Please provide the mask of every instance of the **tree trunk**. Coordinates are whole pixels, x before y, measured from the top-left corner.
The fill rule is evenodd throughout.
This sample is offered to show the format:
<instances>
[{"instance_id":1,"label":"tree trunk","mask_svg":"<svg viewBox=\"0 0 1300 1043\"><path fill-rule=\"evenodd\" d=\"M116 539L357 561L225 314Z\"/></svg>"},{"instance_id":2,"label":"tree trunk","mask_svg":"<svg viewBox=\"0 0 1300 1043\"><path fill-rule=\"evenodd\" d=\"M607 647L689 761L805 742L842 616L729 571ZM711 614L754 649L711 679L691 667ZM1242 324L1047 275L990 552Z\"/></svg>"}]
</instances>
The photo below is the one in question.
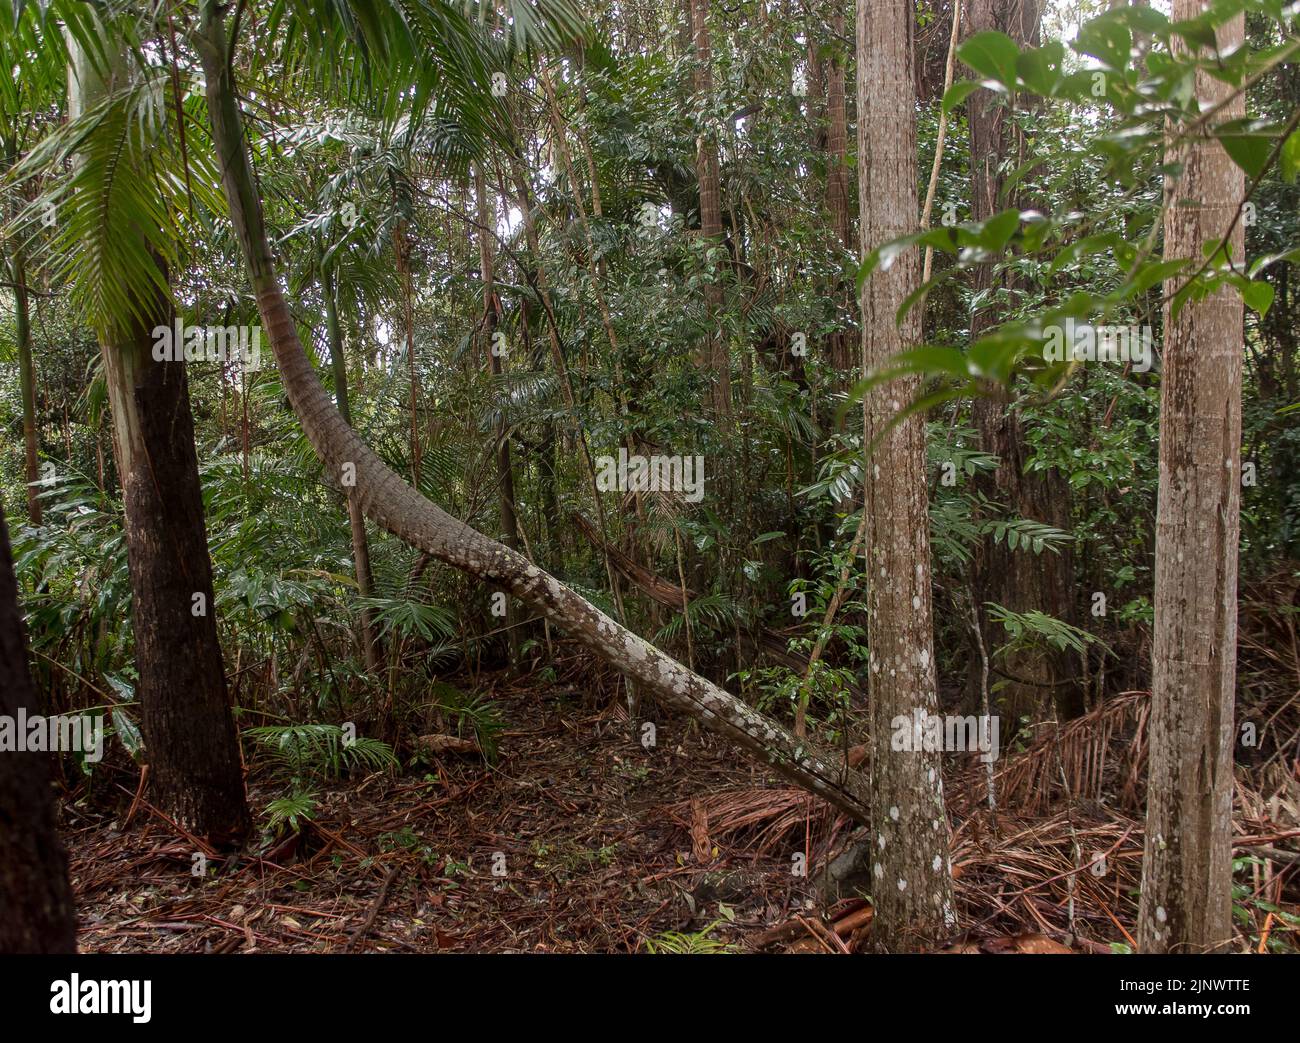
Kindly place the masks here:
<instances>
[{"instance_id":1,"label":"tree trunk","mask_svg":"<svg viewBox=\"0 0 1300 1043\"><path fill-rule=\"evenodd\" d=\"M540 240L533 216L533 195L521 148L523 137L513 104L510 110L512 140L507 151L507 159L522 215L526 243L533 260L531 270L523 270L524 276L531 284L542 307L552 359L568 411L569 435L579 449L585 477L591 491L593 504L603 537L608 534L605 511L597 484L595 467L577 407L578 401L571 378L550 293L547 274L541 260ZM604 563L612 597L620 620L626 618L619 581L606 553ZM553 492L554 466L548 461L544 473L544 497ZM553 461L554 442L548 448L548 454Z\"/></svg>"},{"instance_id":2,"label":"tree trunk","mask_svg":"<svg viewBox=\"0 0 1300 1043\"><path fill-rule=\"evenodd\" d=\"M195 41L203 61L210 119L231 215L285 389L308 438L327 468L339 474L346 463L355 466L357 495L367 517L415 547L517 597L659 698L664 705L702 722L708 729L727 737L789 779L819 795L858 821L866 820L868 799L862 778L828 758L815 753L780 726L720 688L694 674L616 622L524 557L455 519L413 489L379 459L342 420L306 356L275 271L244 137L222 18L213 0L202 4L202 26Z\"/></svg>"},{"instance_id":3,"label":"tree trunk","mask_svg":"<svg viewBox=\"0 0 1300 1043\"><path fill-rule=\"evenodd\" d=\"M915 710L938 714L933 640L924 416L916 413L884 433L888 423L920 393L919 377L872 388L864 401L864 443L873 447L865 461L869 591L868 604L872 842L868 844L875 911L873 933L877 946L895 951L916 949L936 939L952 921L949 839L940 772L942 751L899 751L892 747L898 717L912 723ZM911 0L880 0L857 8L857 71L860 240L864 255L880 243L915 231L918 220ZM919 255L914 248L866 281L861 292L864 373L920 342L920 311L913 309L900 327L894 320L899 305L919 284Z\"/></svg>"},{"instance_id":4,"label":"tree trunk","mask_svg":"<svg viewBox=\"0 0 1300 1043\"><path fill-rule=\"evenodd\" d=\"M332 268L326 268L321 279L321 288L324 299L336 403L342 418L351 426L352 420L346 358L341 326L338 315L335 278ZM365 521L352 488L344 486L344 490L353 552L354 570L359 596L369 599L373 593L373 583ZM365 665L368 672L375 673L380 669L381 652L378 646L370 608L363 607L359 614L359 627Z\"/></svg>"},{"instance_id":5,"label":"tree trunk","mask_svg":"<svg viewBox=\"0 0 1300 1043\"><path fill-rule=\"evenodd\" d=\"M845 32L845 18L842 0L832 0L834 7L831 19L833 41L827 79L828 134L827 147L828 166L826 198L834 232L840 244L848 250L852 249L849 207L849 179L847 149L847 129L846 64L840 48ZM844 361L847 366L852 364L852 356L847 354Z\"/></svg>"},{"instance_id":6,"label":"tree trunk","mask_svg":"<svg viewBox=\"0 0 1300 1043\"><path fill-rule=\"evenodd\" d=\"M977 478L976 489L1014 518L1034 520L1067 531L1072 527L1068 478L1056 469L1032 473L1025 471L1029 450L1020 420L1004 390L995 389L992 395L975 398L971 414L983 451L998 458L998 468ZM1036 609L1069 623L1075 622L1072 554L1068 546L1038 555L1012 549L988 536L976 557L972 578L977 606L992 602L1018 613ZM1061 716L1071 717L1082 711L1082 690L1059 684L1077 673L1072 657L1062 650L1021 650L997 658L994 666L1029 683L1008 681L997 697L1008 733L1014 730L1021 718L1039 719L1047 696L1054 694ZM1004 101L991 91L981 90L972 95L968 107L971 155L971 219L985 220L1010 203L999 203L1002 162L1018 147L1008 140ZM1005 31L1021 46L1038 44L1040 0L1015 0L1001 8L992 0L975 0L970 4L969 34L992 29ZM971 320L972 341L997 324L999 317L994 298L997 288L992 262L976 267L973 290L980 301ZM980 612L984 646L992 652L1002 641ZM972 679L978 667L979 657L972 657Z\"/></svg>"},{"instance_id":7,"label":"tree trunk","mask_svg":"<svg viewBox=\"0 0 1300 1043\"><path fill-rule=\"evenodd\" d=\"M706 128L698 136L696 169L699 194L700 234L707 251L721 244L722 236L721 199L718 145L716 135ZM711 47L708 21L710 0L690 0L691 27L695 61L694 84L697 104L707 109L711 103L712 88ZM726 338L717 329L710 329L705 336L702 362L712 381L710 399L713 411L719 415L729 415L731 408L729 357ZM709 276L705 290L707 314L706 321L711 324L722 303L722 286Z\"/></svg>"},{"instance_id":8,"label":"tree trunk","mask_svg":"<svg viewBox=\"0 0 1300 1043\"><path fill-rule=\"evenodd\" d=\"M486 345L489 371L495 379L502 375L502 362L493 338L499 322L499 308L495 292L492 233L495 226L495 213L488 205L485 179L480 165L475 167L475 185L481 279L483 284L484 306L482 324L482 342ZM500 521L503 543L513 551L519 551L519 529L515 501L514 478L508 420L503 406L500 410L495 434L496 446L495 454L497 475ZM508 613L505 622L512 667L519 661L519 633Z\"/></svg>"},{"instance_id":9,"label":"tree trunk","mask_svg":"<svg viewBox=\"0 0 1300 1043\"><path fill-rule=\"evenodd\" d=\"M141 721L154 800L183 826L221 845L241 840L250 828L238 741L227 691L218 633L185 361L155 361L151 329L173 324L172 306L160 297L145 306L146 317L100 339L118 470L122 482ZM108 90L81 54L76 54L69 84L70 111L75 118Z\"/></svg>"},{"instance_id":10,"label":"tree trunk","mask_svg":"<svg viewBox=\"0 0 1300 1043\"><path fill-rule=\"evenodd\" d=\"M846 31L842 0L833 0L834 9L831 19L833 40L827 78L828 120L826 201L837 243L848 253L853 250L849 205L849 175L847 145L846 63L839 47ZM829 341L829 360L833 370L836 390L843 391L849 386L855 361L854 340L849 331L840 330L831 334ZM847 285L844 290L845 297L852 299L852 290Z\"/></svg>"},{"instance_id":11,"label":"tree trunk","mask_svg":"<svg viewBox=\"0 0 1300 1043\"><path fill-rule=\"evenodd\" d=\"M1162 379L1155 577L1152 700L1145 849L1138 923L1138 946L1145 952L1202 952L1231 942L1231 832L1239 515L1243 306L1235 290L1224 286L1207 298L1187 305L1175 321L1167 304L1164 313L1165 348ZM1201 260L1201 244L1222 237L1244 195L1244 175L1217 142L1199 139L1171 154L1168 161L1184 165L1182 178L1167 183L1164 216L1165 258ZM1233 88L1202 71L1197 73L1196 94L1205 108L1231 95ZM1239 14L1218 30L1219 51L1226 54L1243 44L1243 16ZM1201 14L1197 0L1174 0L1173 19L1191 19ZM1244 231L1237 220L1229 249L1234 260L1243 257ZM1245 113L1240 94L1219 115L1228 121ZM1171 296L1176 280L1164 286Z\"/></svg>"},{"instance_id":12,"label":"tree trunk","mask_svg":"<svg viewBox=\"0 0 1300 1043\"><path fill-rule=\"evenodd\" d=\"M23 253L20 247L15 249L11 267L13 276L16 311L16 333L22 405L22 421L24 444L24 468L29 521L34 527L42 524L42 509L38 496L40 476L38 462L38 439L36 417L36 380L31 333L29 302Z\"/></svg>"},{"instance_id":13,"label":"tree trunk","mask_svg":"<svg viewBox=\"0 0 1300 1043\"><path fill-rule=\"evenodd\" d=\"M58 835L46 753L10 751L0 757L0 873L0 954L35 953L71 953L76 951L76 916L65 851ZM0 511L0 714L13 720L21 709L33 716L42 712L27 667L25 635L6 523Z\"/></svg>"},{"instance_id":14,"label":"tree trunk","mask_svg":"<svg viewBox=\"0 0 1300 1043\"><path fill-rule=\"evenodd\" d=\"M185 362L153 360L151 335L143 327L101 345L124 501L141 722L154 800L183 826L220 844L238 842L250 828L238 741L227 690L217 630L211 566L208 550ZM169 309L155 313L161 323L171 323Z\"/></svg>"}]
</instances>

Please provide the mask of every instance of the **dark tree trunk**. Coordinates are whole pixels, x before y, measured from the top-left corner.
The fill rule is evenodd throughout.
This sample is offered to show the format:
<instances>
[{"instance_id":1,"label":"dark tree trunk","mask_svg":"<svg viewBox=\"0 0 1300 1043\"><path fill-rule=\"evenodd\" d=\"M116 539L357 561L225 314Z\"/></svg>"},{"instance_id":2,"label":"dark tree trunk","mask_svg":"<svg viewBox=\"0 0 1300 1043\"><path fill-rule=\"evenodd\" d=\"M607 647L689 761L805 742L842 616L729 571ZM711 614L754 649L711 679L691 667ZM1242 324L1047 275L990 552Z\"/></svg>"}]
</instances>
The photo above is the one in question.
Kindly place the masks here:
<instances>
[{"instance_id":1,"label":"dark tree trunk","mask_svg":"<svg viewBox=\"0 0 1300 1043\"><path fill-rule=\"evenodd\" d=\"M1071 496L1067 477L1055 469L1032 473L1025 470L1029 452L1020 419L1004 392L975 399L971 414L983 451L999 458L997 469L978 478L976 489L1011 517L1033 520L1068 531L1071 527ZM973 579L976 604L996 603L1016 612L1038 610L1072 624L1077 620L1073 589L1073 555L1068 547L1036 555L987 538L975 560ZM1019 651L995 658L993 668L1020 680L1008 679L997 697L1005 728L1013 731L1021 717L1040 718L1048 698L1054 698L1063 717L1083 711L1081 687L1060 684L1077 674L1077 663L1068 653L1056 650ZM1004 119L1006 107L991 91L976 91L968 104L971 156L972 220L984 220L1013 202L998 204L1001 183L1000 164L1019 147L1006 138L1012 131ZM992 0L975 0L970 7L969 34L994 28L1006 32L1022 46L1038 42L1039 0L1015 0L1003 6ZM976 268L973 289L982 301L971 320L972 342L997 323L999 316L993 298L997 290L992 263ZM981 611L984 647L990 651L1003 644L1006 636L990 626ZM980 657L972 656L972 676L979 672Z\"/></svg>"},{"instance_id":2,"label":"dark tree trunk","mask_svg":"<svg viewBox=\"0 0 1300 1043\"><path fill-rule=\"evenodd\" d=\"M11 751L0 754L0 880L0 953L70 953L76 951L76 917L65 852L58 836L47 754ZM0 714L15 719L20 708L32 715L42 713L28 672L25 636L5 517L0 512Z\"/></svg>"},{"instance_id":3,"label":"dark tree trunk","mask_svg":"<svg viewBox=\"0 0 1300 1043\"><path fill-rule=\"evenodd\" d=\"M482 336L485 345L489 371L494 378L500 378L503 372L501 357L496 350L495 335L499 321L499 307L495 292L494 258L491 234L495 223L494 211L489 208L485 180L481 167L475 167L475 199L477 213L481 276L484 301ZM496 443L495 452L501 532L503 544L517 552L520 547L518 520L515 499L514 476L508 418L503 405L499 411L495 434ZM505 621L512 666L518 662L520 645L519 630L508 616Z\"/></svg>"},{"instance_id":4,"label":"dark tree trunk","mask_svg":"<svg viewBox=\"0 0 1300 1043\"><path fill-rule=\"evenodd\" d=\"M173 324L174 314L163 293L140 303L140 315L130 325L99 335L112 422L114 448L123 494L141 722L154 800L183 826L221 846L242 839L250 827L236 730L228 697L218 634L185 361L156 361L152 329ZM75 118L112 92L101 67L72 45L68 108ZM108 70L110 79L122 74L115 67Z\"/></svg>"},{"instance_id":5,"label":"dark tree trunk","mask_svg":"<svg viewBox=\"0 0 1300 1043\"><path fill-rule=\"evenodd\" d=\"M149 331L142 327L102 348L125 506L125 528L133 596L132 609L143 733L154 800L186 827L219 843L238 842L249 828L238 741L227 691L213 600L213 586L184 361L155 361ZM166 323L172 322L168 308L155 313Z\"/></svg>"},{"instance_id":6,"label":"dark tree trunk","mask_svg":"<svg viewBox=\"0 0 1300 1043\"><path fill-rule=\"evenodd\" d=\"M703 132L698 136L696 168L699 194L700 236L710 248L722 243L721 197L718 143L713 133ZM729 355L725 335L711 329L704 338L701 363L711 379L710 403L714 413L724 416L731 412ZM709 0L691 0L690 11L695 64L694 85L698 104L708 106L712 93L711 49L709 25ZM706 302L710 319L721 307L723 295L721 286L711 279L705 286Z\"/></svg>"}]
</instances>

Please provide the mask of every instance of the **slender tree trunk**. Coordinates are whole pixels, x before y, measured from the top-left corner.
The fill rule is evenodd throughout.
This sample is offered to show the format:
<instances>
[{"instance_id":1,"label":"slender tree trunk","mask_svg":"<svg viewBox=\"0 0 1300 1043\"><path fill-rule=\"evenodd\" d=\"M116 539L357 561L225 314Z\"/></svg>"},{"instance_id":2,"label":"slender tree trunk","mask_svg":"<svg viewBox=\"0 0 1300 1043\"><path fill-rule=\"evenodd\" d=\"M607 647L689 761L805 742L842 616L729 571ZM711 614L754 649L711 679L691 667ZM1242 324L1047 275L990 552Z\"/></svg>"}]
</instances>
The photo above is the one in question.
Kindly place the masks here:
<instances>
[{"instance_id":1,"label":"slender tree trunk","mask_svg":"<svg viewBox=\"0 0 1300 1043\"><path fill-rule=\"evenodd\" d=\"M560 553L561 525L559 503L557 492L558 442L555 421L547 421L544 425L536 453L537 479L539 486L543 517L548 541L556 555ZM521 315L521 325L527 320Z\"/></svg>"},{"instance_id":2,"label":"slender tree trunk","mask_svg":"<svg viewBox=\"0 0 1300 1043\"><path fill-rule=\"evenodd\" d=\"M20 248L16 248L11 265L13 277L16 311L16 333L22 406L22 421L24 444L24 467L29 520L32 525L40 525L42 521L42 508L38 496L40 475L38 460L38 435L36 417L36 378L33 354L29 304L24 256Z\"/></svg>"},{"instance_id":3,"label":"slender tree trunk","mask_svg":"<svg viewBox=\"0 0 1300 1043\"><path fill-rule=\"evenodd\" d=\"M593 294L610 349L613 365L615 396L623 425L622 443L630 455L636 453L635 425L630 418L628 384L621 359L623 354L611 311L602 288L604 263L597 260L597 246L593 236L566 138L567 128L552 81L544 63L540 71L541 82L549 104L554 146L562 161L562 168L573 190L573 199L586 244L586 264ZM641 492L633 492L634 514L624 533L628 550L639 565L649 567L650 553L642 549L639 538L646 522L644 498ZM594 161L587 149L588 168L592 182L592 210L599 216L600 200ZM658 620L658 606L652 602L650 607L652 619ZM620 617L625 619L624 608L619 605Z\"/></svg>"},{"instance_id":4,"label":"slender tree trunk","mask_svg":"<svg viewBox=\"0 0 1300 1043\"><path fill-rule=\"evenodd\" d=\"M337 406L344 421L351 426L350 396L344 342L337 306L337 286L332 268L327 268L322 275L321 286L325 304L327 331L331 355L331 366ZM373 594L373 583L365 521L352 488L345 486L344 490L353 552L354 570L359 596L369 599ZM365 665L368 672L374 674L379 670L381 658L370 609L364 606L359 613L359 627Z\"/></svg>"},{"instance_id":5,"label":"slender tree trunk","mask_svg":"<svg viewBox=\"0 0 1300 1043\"><path fill-rule=\"evenodd\" d=\"M494 336L499 322L499 308L495 292L492 230L495 226L495 212L489 208L484 175L481 166L475 166L475 192L480 260L480 273L483 286L484 306L482 325L483 342L486 346L489 371L494 378L499 378L503 371L501 358L497 350ZM501 531L504 544L513 551L519 551L519 530L515 499L514 476L508 420L503 407L500 411L495 434L495 451ZM508 614L505 620L512 666L519 661L519 633Z\"/></svg>"},{"instance_id":6,"label":"slender tree trunk","mask_svg":"<svg viewBox=\"0 0 1300 1043\"><path fill-rule=\"evenodd\" d=\"M920 392L919 377L875 387L864 400L864 442L880 441L865 461L869 592L868 607L871 782L873 931L877 945L894 951L916 949L937 938L952 921L948 828L943 798L940 751L897 751L892 741L901 717L910 729L915 710L938 714L933 638L924 418L917 413L885 433L886 427ZM857 79L860 224L863 254L887 240L916 231L918 213L913 65L913 10L910 0L874 0L857 8ZM920 341L920 312L913 309L900 327L894 320L900 303L919 283L919 253L910 249L886 271L877 271L861 288L864 373Z\"/></svg>"},{"instance_id":7,"label":"slender tree trunk","mask_svg":"<svg viewBox=\"0 0 1300 1043\"><path fill-rule=\"evenodd\" d=\"M722 243L722 221L718 142L715 134L705 128L698 137L696 170L699 193L700 235L708 250ZM709 0L690 0L690 15L695 64L694 83L697 104L707 107L711 103L712 87L711 51L709 24ZM731 408L729 356L726 337L712 328L705 335L702 363L712 380L710 396L713 411L719 415L729 415ZM722 306L722 287L711 278L706 285L706 301L709 323Z\"/></svg>"},{"instance_id":8,"label":"slender tree trunk","mask_svg":"<svg viewBox=\"0 0 1300 1043\"><path fill-rule=\"evenodd\" d=\"M540 241L533 215L533 195L519 145L523 140L520 124L511 105L512 145L506 155L522 215L526 243L533 258L533 269L523 273L531 282L543 309L552 359L568 411L570 436L579 448L585 478L591 491L594 509L603 539L607 543L609 535L606 514L597 484L595 467L584 430L579 419L577 399L560 336L545 269L541 262ZM608 550L603 549L604 563L612 597L620 621L626 619L621 585L609 559ZM549 469L549 478L554 479L554 466Z\"/></svg>"},{"instance_id":9,"label":"slender tree trunk","mask_svg":"<svg viewBox=\"0 0 1300 1043\"><path fill-rule=\"evenodd\" d=\"M408 400L410 415L409 447L411 456L411 471L413 484L418 488L421 480L422 451L419 431L420 393L419 375L416 364L412 276L410 268L411 244L406 231L405 219L399 221L393 232L395 254L402 284L403 298L403 319L410 386Z\"/></svg>"},{"instance_id":10,"label":"slender tree trunk","mask_svg":"<svg viewBox=\"0 0 1300 1043\"><path fill-rule=\"evenodd\" d=\"M863 779L828 757L815 752L780 726L707 680L692 673L515 552L452 517L409 486L374 454L341 419L305 354L276 274L243 134L223 20L214 0L204 0L196 43L203 61L210 118L230 213L287 394L307 436L327 468L339 474L346 463L355 466L358 497L367 516L413 546L515 596L567 632L596 655L622 671L669 708L690 716L860 822L866 820L868 798Z\"/></svg>"},{"instance_id":11,"label":"slender tree trunk","mask_svg":"<svg viewBox=\"0 0 1300 1043\"><path fill-rule=\"evenodd\" d=\"M1005 391L996 388L991 395L977 397L972 406L972 417L983 451L999 459L996 470L977 479L977 490L1013 517L1030 519L1067 531L1072 527L1070 489L1066 475L1055 469L1031 473L1025 469L1030 453L1022 424ZM1073 556L1068 546L1038 555L1011 549L990 537L985 539L972 569L977 604L996 603L1016 612L1038 610L1072 624L1076 618L1073 590ZM1060 685L1075 673L1072 657L1064 651L1047 649L1017 651L997 658L994 666L1028 682L1008 681L997 697L1009 733L1024 716L1035 722L1042 715L1045 699L1055 697L1062 716L1072 716L1082 711L1082 690ZM993 91L981 90L972 95L968 107L971 155L971 219L984 220L1011 203L998 203L1002 184L1001 165L1017 148L1006 137L1013 132L1004 120L1006 105ZM969 7L969 33L995 29L1006 32L1021 46L1038 44L1040 0L1015 0L1001 7L992 0L973 0ZM978 301L971 323L972 341L997 324L1000 318L994 296L998 289L992 262L975 269L974 288ZM990 651L1003 643L981 612L983 642ZM972 657L972 691L977 691L978 657Z\"/></svg>"},{"instance_id":12,"label":"slender tree trunk","mask_svg":"<svg viewBox=\"0 0 1300 1043\"><path fill-rule=\"evenodd\" d=\"M123 493L141 722L154 800L183 826L220 844L241 840L250 828L238 741L226 685L217 625L185 361L155 361L152 328L173 325L171 303L159 297L132 326L100 338L114 437L114 447ZM70 109L75 117L108 91L81 55L76 56L69 83Z\"/></svg>"},{"instance_id":13,"label":"slender tree trunk","mask_svg":"<svg viewBox=\"0 0 1300 1043\"><path fill-rule=\"evenodd\" d=\"M828 120L826 201L836 239L847 253L853 250L849 205L850 186L847 145L846 63L840 49L845 32L845 19L842 0L831 0L834 8L831 18L833 41L827 76ZM837 331L829 338L829 354L835 377L835 387L839 390L847 389L855 362L854 339L848 331ZM846 296L852 297L851 289L845 289Z\"/></svg>"},{"instance_id":14,"label":"slender tree trunk","mask_svg":"<svg viewBox=\"0 0 1300 1043\"><path fill-rule=\"evenodd\" d=\"M76 916L65 851L58 835L47 754L32 752L5 752L0 760L0 871L0 954L35 953L71 953L76 951ZM0 714L14 720L21 708L31 715L42 714L28 669L24 628L6 523L0 511Z\"/></svg>"},{"instance_id":15,"label":"slender tree trunk","mask_svg":"<svg viewBox=\"0 0 1300 1043\"><path fill-rule=\"evenodd\" d=\"M1155 618L1146 836L1138 924L1139 947L1146 952L1202 952L1231 943L1231 829L1239 519L1243 305L1235 290L1225 286L1207 298L1187 305L1176 320L1166 305L1161 404L1155 586ZM1202 244L1222 237L1244 195L1244 176L1217 141L1201 139L1173 152L1168 161L1183 165L1183 177L1167 183L1164 218L1165 258L1200 260ZM1196 95L1206 107L1230 95L1232 88L1204 72L1197 73ZM1239 14L1218 30L1219 52L1230 52L1244 43L1243 16ZM1198 0L1174 0L1173 19L1191 19L1201 14ZM1231 242L1231 257L1243 257L1244 231L1237 220ZM1220 114L1226 120L1244 115L1240 94ZM1164 287L1172 295L1177 279Z\"/></svg>"}]
</instances>

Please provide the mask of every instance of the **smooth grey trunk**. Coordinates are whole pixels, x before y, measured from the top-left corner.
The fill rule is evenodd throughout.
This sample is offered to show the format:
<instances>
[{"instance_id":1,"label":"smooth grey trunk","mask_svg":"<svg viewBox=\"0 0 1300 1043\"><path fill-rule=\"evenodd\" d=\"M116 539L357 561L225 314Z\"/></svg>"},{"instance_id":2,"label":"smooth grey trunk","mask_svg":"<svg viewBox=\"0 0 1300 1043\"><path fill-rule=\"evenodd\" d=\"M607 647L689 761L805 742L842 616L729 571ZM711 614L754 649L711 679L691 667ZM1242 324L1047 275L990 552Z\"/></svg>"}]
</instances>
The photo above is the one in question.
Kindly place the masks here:
<instances>
[{"instance_id":1,"label":"smooth grey trunk","mask_svg":"<svg viewBox=\"0 0 1300 1043\"><path fill-rule=\"evenodd\" d=\"M1235 289L1223 287L1207 298L1187 305L1176 320L1165 305L1156 535L1152 698L1145 847L1138 921L1138 943L1143 952L1203 952L1228 945L1233 939L1231 901L1231 827L1239 521L1243 304ZM1168 157L1184 165L1182 177L1167 183L1164 216L1165 258L1200 260L1202 243L1221 238L1243 200L1244 175L1215 140L1198 139ZM1197 73L1196 95L1206 107L1228 96L1232 88L1204 72ZM1219 50L1227 52L1243 44L1243 15L1238 15L1218 30ZM1198 0L1173 0L1174 20L1195 18L1202 12ZM1231 257L1241 259L1245 235L1238 219L1231 241ZM1244 115L1243 99L1239 95L1219 114L1225 121ZM1178 285L1176 280L1165 285L1166 296Z\"/></svg>"}]
</instances>

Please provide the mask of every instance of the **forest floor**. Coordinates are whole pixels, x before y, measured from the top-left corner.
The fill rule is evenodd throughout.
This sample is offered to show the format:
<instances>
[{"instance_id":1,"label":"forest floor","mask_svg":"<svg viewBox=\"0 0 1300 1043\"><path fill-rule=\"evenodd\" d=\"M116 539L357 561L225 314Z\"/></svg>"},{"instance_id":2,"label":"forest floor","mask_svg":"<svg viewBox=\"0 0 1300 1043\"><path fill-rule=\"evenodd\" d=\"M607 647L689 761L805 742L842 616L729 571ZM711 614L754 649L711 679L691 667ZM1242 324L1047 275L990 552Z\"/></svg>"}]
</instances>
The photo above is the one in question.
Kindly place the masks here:
<instances>
[{"instance_id":1,"label":"forest floor","mask_svg":"<svg viewBox=\"0 0 1300 1043\"><path fill-rule=\"evenodd\" d=\"M658 721L652 746L631 730L619 699L591 697L589 663L575 657L562 664L560 684L482 674L476 687L499 705L505 722L495 766L476 756L441 756L427 770L397 776L387 771L320 788L316 819L299 836L255 845L225 860L176 827L124 784L114 807L64 806L64 829L79 908L82 952L616 952L699 949L849 952L868 948L870 908L861 898L824 906L800 864L816 866L849 834L847 824L685 720ZM948 779L959 926L937 947L952 952L1106 952L1131 942L1142 845L1141 815L1086 796L1066 803L1017 799L1031 814L993 816L981 803L980 776ZM1119 785L1126 769L1121 757L1106 765L1105 742L1136 745L1124 722L1141 719L1142 693L1133 693L1128 709L1110 709L1101 725L1103 748L1088 742L1081 754L1062 738L1048 767L1082 791ZM1293 842L1300 830L1279 826L1277 801L1237 822L1238 848ZM1296 864L1260 863L1248 888L1258 902L1295 890ZM1010 791L1043 783L1031 749L998 780ZM257 808L284 792L254 770L250 796ZM194 875L197 853L207 858L205 875Z\"/></svg>"}]
</instances>

